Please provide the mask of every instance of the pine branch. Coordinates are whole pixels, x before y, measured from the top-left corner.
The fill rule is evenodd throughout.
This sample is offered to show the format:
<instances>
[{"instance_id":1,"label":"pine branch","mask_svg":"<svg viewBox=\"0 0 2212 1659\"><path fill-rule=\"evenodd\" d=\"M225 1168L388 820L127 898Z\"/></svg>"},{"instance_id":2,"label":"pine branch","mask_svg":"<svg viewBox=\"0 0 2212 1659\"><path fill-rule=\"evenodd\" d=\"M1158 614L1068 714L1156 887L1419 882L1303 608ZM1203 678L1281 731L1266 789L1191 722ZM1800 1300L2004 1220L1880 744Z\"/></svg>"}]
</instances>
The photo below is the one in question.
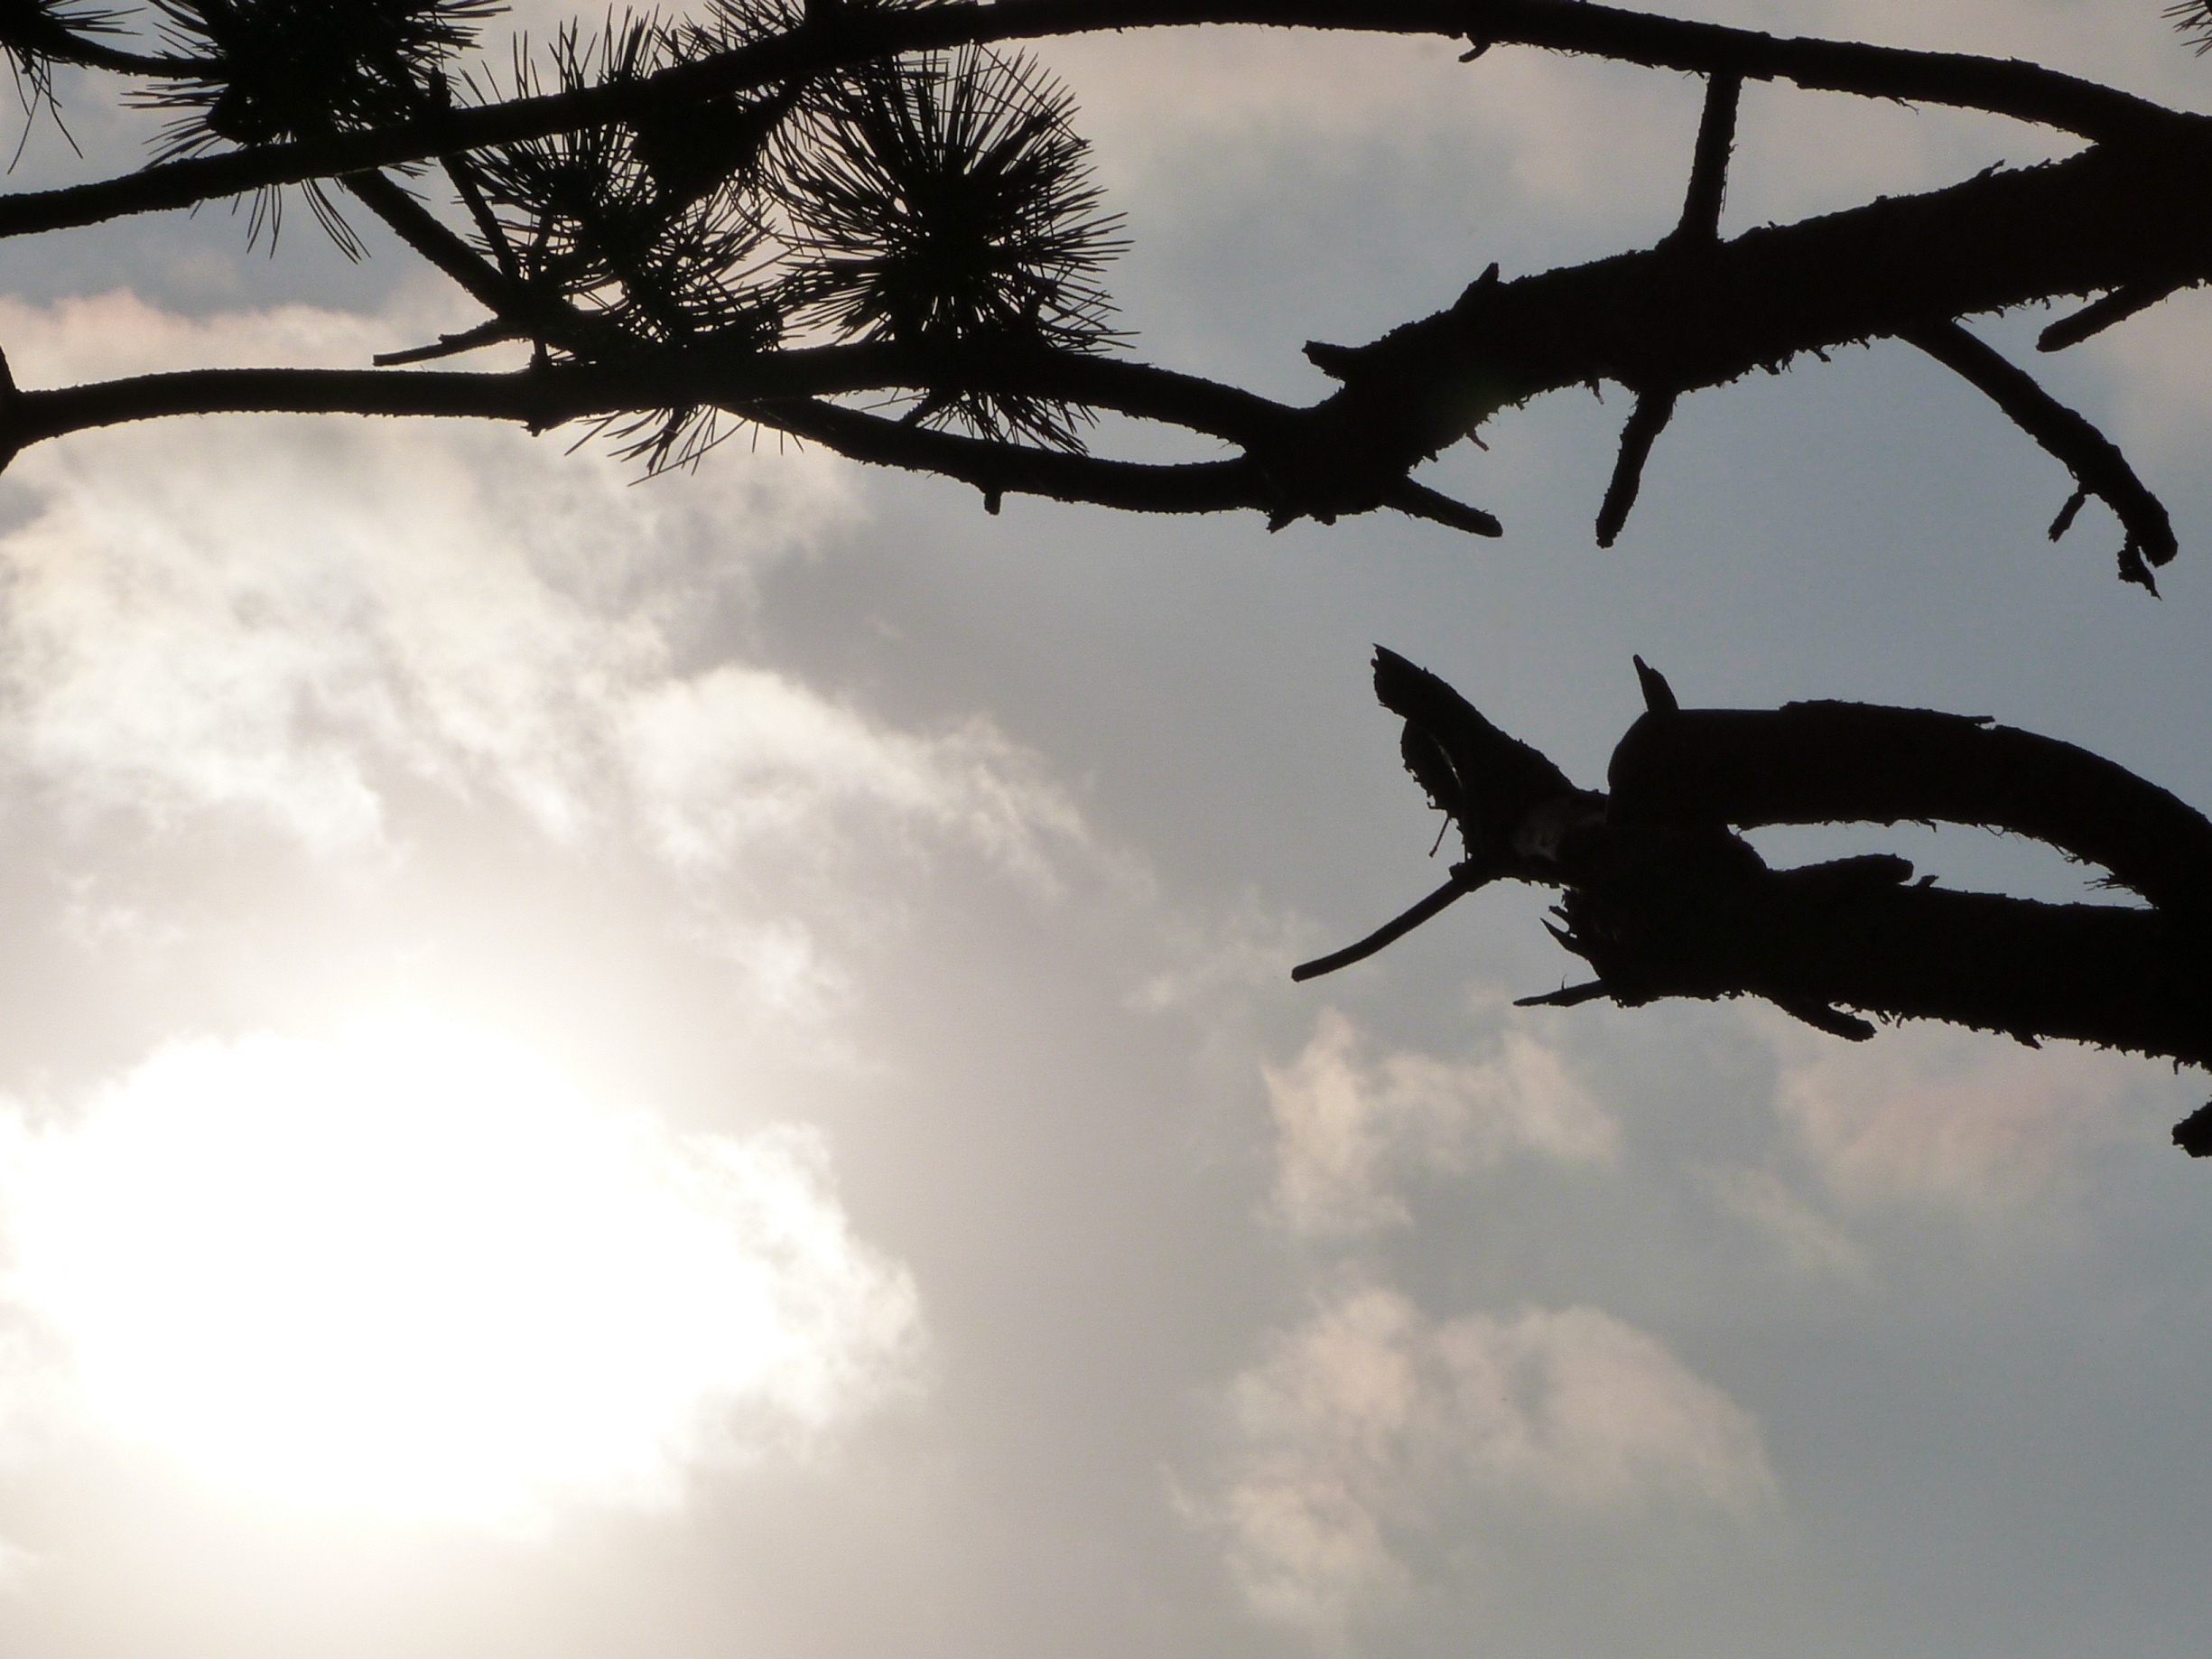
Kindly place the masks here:
<instances>
[{"instance_id":1,"label":"pine branch","mask_svg":"<svg viewBox=\"0 0 2212 1659\"><path fill-rule=\"evenodd\" d=\"M1929 320L1994 312L2060 295L2124 286L2142 273L2212 272L2212 225L2193 206L2212 191L2212 126L2193 125L2153 154L2122 154L2101 145L2061 163L1984 176L1923 195L1892 198L1791 225L1765 227L1703 249L1677 244L1505 282L1479 280L1451 307L1363 347L1319 349L1342 389L1306 416L1307 455L1337 452L1349 511L1365 478L1406 471L1470 433L1491 415L1545 392L1603 379L1680 392L1723 384L1758 368L1778 368L1797 356L1886 336L1928 336ZM2145 556L2162 555L2170 541L2112 464L2058 432L2058 419L2014 399L2007 411L2031 420L2120 502ZM1333 486L1326 471L1306 481L1318 497Z\"/></svg>"},{"instance_id":2,"label":"pine branch","mask_svg":"<svg viewBox=\"0 0 2212 1659\"><path fill-rule=\"evenodd\" d=\"M980 43L1141 27L1239 23L1470 38L1593 55L1658 69L1789 80L1811 89L1982 109L2101 141L2156 141L2188 118L2128 94L2020 61L1803 39L1660 17L1574 0L1006 0L986 6L955 3L850 14L823 8L800 29L624 81L454 110L381 128L172 161L116 178L61 189L0 196L0 237L36 233L461 153L536 139L592 125L640 117L913 52Z\"/></svg>"},{"instance_id":3,"label":"pine branch","mask_svg":"<svg viewBox=\"0 0 2212 1659\"><path fill-rule=\"evenodd\" d=\"M2212 189L2212 123L2190 121L2155 149L2126 153L2100 145L2062 163L2003 173L1720 241L1673 237L1655 248L1504 282L1487 273L1451 307L1362 348L1309 346L1309 355L1343 383L1331 397L1300 410L1229 387L1098 352L1054 350L1008 337L906 346L871 344L762 350L759 339L700 335L678 350L604 340L569 308L529 310L497 267L395 185L366 183L392 223L506 322L621 365L622 405L594 395L576 413L619 415L900 389L938 402L981 395L1044 401L1176 426L1241 450L1225 471L1141 468L1112 476L1152 482L1100 486L1095 468L1053 475L1066 499L1174 502L1163 511L1256 508L1276 524L1395 508L1476 534L1495 534L1496 520L1411 483L1412 471L1499 410L1548 390L1606 378L1680 393L1854 340L1889 335L1932 340L1964 364L1968 350L1929 322L2212 269L2212 226L2197 209ZM2103 439L2062 429L2073 417L2041 396L2000 398L2120 510L2142 559L2161 563L2172 546L2152 501ZM1043 463L902 442L863 423L841 424L861 459L946 456L949 477L1038 471ZM1606 520L1614 528L1656 424L1656 405L1633 424ZM1699 200L1711 193L1724 123L1710 121ZM105 392L99 408L125 408L130 397ZM1977 384L1997 387L1996 371L1976 366ZM175 412L201 412L165 394Z\"/></svg>"},{"instance_id":4,"label":"pine branch","mask_svg":"<svg viewBox=\"0 0 2212 1659\"><path fill-rule=\"evenodd\" d=\"M1408 721L1405 750L1427 791L1460 818L1469 855L1455 883L1510 878L1562 889L1554 936L1596 970L1597 982L1531 1000L1569 1005L1603 995L1630 1007L1662 998L1757 995L1832 1034L1863 1039L1873 1029L1843 1008L1891 1019L1929 1018L2017 1035L2071 1039L2212 1065L2212 823L2161 789L2071 745L1955 716L1842 704L1798 704L1779 711L1677 711L1661 694L1615 750L1609 797L1575 790L1545 757L1498 730L1437 678L1386 652L1378 654L1378 695ZM1885 853L1774 871L1731 827L1908 818L1983 824L2015 830L2101 862L2154 903L2151 909L2056 904L1909 884L1910 863ZM1408 928L1396 923L1372 941L1377 948ZM1446 895L1408 915L1415 926Z\"/></svg>"}]
</instances>

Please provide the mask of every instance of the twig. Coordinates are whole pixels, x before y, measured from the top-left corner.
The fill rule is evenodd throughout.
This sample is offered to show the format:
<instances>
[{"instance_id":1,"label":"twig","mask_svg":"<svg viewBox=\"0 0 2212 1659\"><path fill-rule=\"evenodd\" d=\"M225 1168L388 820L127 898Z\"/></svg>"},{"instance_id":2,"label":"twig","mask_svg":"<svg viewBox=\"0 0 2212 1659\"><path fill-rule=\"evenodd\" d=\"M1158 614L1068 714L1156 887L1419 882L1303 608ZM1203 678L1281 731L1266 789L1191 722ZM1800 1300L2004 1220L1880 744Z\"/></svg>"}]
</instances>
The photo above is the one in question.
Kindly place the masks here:
<instances>
[{"instance_id":1,"label":"twig","mask_svg":"<svg viewBox=\"0 0 2212 1659\"><path fill-rule=\"evenodd\" d=\"M2065 350L2159 303L2199 279L2194 278L2149 280L2120 286L2067 317L2049 325L2039 335L2038 351L2053 352Z\"/></svg>"},{"instance_id":2,"label":"twig","mask_svg":"<svg viewBox=\"0 0 2212 1659\"><path fill-rule=\"evenodd\" d=\"M1473 889L1464 883L1455 873L1453 879L1395 918L1352 946L1293 967L1291 980L1300 983L1330 974L1370 957L1407 934L1425 924Z\"/></svg>"},{"instance_id":3,"label":"twig","mask_svg":"<svg viewBox=\"0 0 2212 1659\"><path fill-rule=\"evenodd\" d=\"M1513 1005L1517 1007L1573 1007L1610 995L1612 989L1601 981L1594 981L1573 986L1563 987L1554 992L1516 999Z\"/></svg>"},{"instance_id":4,"label":"twig","mask_svg":"<svg viewBox=\"0 0 2212 1659\"><path fill-rule=\"evenodd\" d=\"M1595 537L1600 548L1612 547L1640 491L1641 473L1656 440L1669 421L1677 401L1676 393L1668 391L1641 394L1623 428L1618 457L1596 520Z\"/></svg>"},{"instance_id":5,"label":"twig","mask_svg":"<svg viewBox=\"0 0 2212 1659\"><path fill-rule=\"evenodd\" d=\"M1694 154L1693 164L1681 218L1670 239L1687 245L1715 241L1724 197L1727 172L1733 144L1743 79L1741 73L1722 70L1710 75Z\"/></svg>"},{"instance_id":6,"label":"twig","mask_svg":"<svg viewBox=\"0 0 2212 1659\"><path fill-rule=\"evenodd\" d=\"M2119 449L2080 414L2057 402L2028 375L1956 322L1947 322L1901 331L1901 336L1984 392L2016 424L2069 468L2080 487L2105 500L2120 520L2127 536L2119 558L2122 577L2157 592L2149 566L2163 566L2174 557L2178 545L2165 508L2141 482Z\"/></svg>"}]
</instances>

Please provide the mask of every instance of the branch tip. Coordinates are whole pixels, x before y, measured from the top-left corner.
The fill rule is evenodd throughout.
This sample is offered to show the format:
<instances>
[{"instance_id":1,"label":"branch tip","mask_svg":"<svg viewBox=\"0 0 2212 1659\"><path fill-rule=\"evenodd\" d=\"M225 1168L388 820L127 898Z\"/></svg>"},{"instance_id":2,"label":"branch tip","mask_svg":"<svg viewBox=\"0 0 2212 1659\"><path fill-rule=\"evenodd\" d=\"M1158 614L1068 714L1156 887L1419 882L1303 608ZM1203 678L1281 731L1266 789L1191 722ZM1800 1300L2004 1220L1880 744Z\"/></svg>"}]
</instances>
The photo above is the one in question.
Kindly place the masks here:
<instances>
[{"instance_id":1,"label":"branch tip","mask_svg":"<svg viewBox=\"0 0 2212 1659\"><path fill-rule=\"evenodd\" d=\"M2047 538L2053 543L2059 541L2069 530L2088 497L2087 489L2077 487L2068 499L2049 527Z\"/></svg>"},{"instance_id":2,"label":"branch tip","mask_svg":"<svg viewBox=\"0 0 2212 1659\"><path fill-rule=\"evenodd\" d=\"M1640 656L1632 656L1632 661L1648 711L1651 713L1674 713L1679 710L1678 701L1664 676L1659 671L1650 666Z\"/></svg>"},{"instance_id":3,"label":"branch tip","mask_svg":"<svg viewBox=\"0 0 2212 1659\"><path fill-rule=\"evenodd\" d=\"M1411 517L1421 518L1479 536L1496 538L1503 535L1503 525L1494 515L1455 499L1407 478L1392 485L1382 496L1381 504Z\"/></svg>"},{"instance_id":4,"label":"branch tip","mask_svg":"<svg viewBox=\"0 0 2212 1659\"><path fill-rule=\"evenodd\" d=\"M1956 322L1946 319L1899 331L1899 337L1922 350L1989 396L2018 426L2073 473L2079 489L2105 500L2121 522L2127 538L2119 556L2120 578L2156 594L2151 566L2162 566L2172 559L2179 547L2165 508L2141 481L2121 450L2084 416L2056 399L2026 373ZM2062 534L2071 517L2063 509L2052 533Z\"/></svg>"},{"instance_id":5,"label":"branch tip","mask_svg":"<svg viewBox=\"0 0 2212 1659\"><path fill-rule=\"evenodd\" d=\"M1595 523L1596 544L1602 548L1612 547L1640 492L1641 474L1657 438L1670 420L1677 400L1677 393L1670 390L1642 393L1623 428L1619 455Z\"/></svg>"},{"instance_id":6,"label":"branch tip","mask_svg":"<svg viewBox=\"0 0 2212 1659\"><path fill-rule=\"evenodd\" d=\"M1861 1042L1872 1039L1877 1030L1872 1023L1819 1002L1776 996L1770 999L1783 1011L1814 1028L1849 1041Z\"/></svg>"},{"instance_id":7,"label":"branch tip","mask_svg":"<svg viewBox=\"0 0 2212 1659\"><path fill-rule=\"evenodd\" d=\"M1517 1007L1573 1007L1611 994L1610 988L1603 981L1593 981L1579 985L1564 987L1550 993L1517 999L1513 1005Z\"/></svg>"},{"instance_id":8,"label":"branch tip","mask_svg":"<svg viewBox=\"0 0 2212 1659\"><path fill-rule=\"evenodd\" d=\"M2074 346L2159 303L2198 279L2186 278L2169 281L2154 281L2126 284L2115 288L2067 317L2050 324L2040 334L2037 348L2040 352L2056 352Z\"/></svg>"}]
</instances>

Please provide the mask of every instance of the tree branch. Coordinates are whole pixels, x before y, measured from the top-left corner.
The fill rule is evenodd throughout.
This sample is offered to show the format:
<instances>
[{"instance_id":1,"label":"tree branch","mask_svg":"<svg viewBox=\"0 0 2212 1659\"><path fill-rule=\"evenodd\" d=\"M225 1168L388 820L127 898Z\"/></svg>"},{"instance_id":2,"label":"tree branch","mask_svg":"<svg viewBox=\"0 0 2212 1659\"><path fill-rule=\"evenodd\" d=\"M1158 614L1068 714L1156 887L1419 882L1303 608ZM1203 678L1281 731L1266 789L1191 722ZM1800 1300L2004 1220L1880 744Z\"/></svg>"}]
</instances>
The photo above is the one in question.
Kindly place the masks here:
<instances>
[{"instance_id":1,"label":"tree branch","mask_svg":"<svg viewBox=\"0 0 2212 1659\"><path fill-rule=\"evenodd\" d=\"M1789 704L1778 711L1707 710L1649 712L1627 732L1613 755L1608 776L1614 816L1622 821L1669 827L1931 821L1981 825L2029 836L2108 871L2117 881L2161 908L2212 919L2212 821L2168 792L2099 756L2058 740L1954 714L1830 702Z\"/></svg>"},{"instance_id":2,"label":"tree branch","mask_svg":"<svg viewBox=\"0 0 2212 1659\"><path fill-rule=\"evenodd\" d=\"M1460 37L1593 55L1661 69L1790 80L1808 89L1978 108L2103 141L2156 139L2185 117L2128 94L2021 61L1802 39L1654 16L1576 0L998 0L990 5L953 4L864 13L820 11L802 27L727 52L710 54L637 79L457 109L379 129L168 162L118 177L61 189L0 196L0 237L29 234L437 157L647 115L902 54L961 45L1141 27L1232 23Z\"/></svg>"},{"instance_id":3,"label":"tree branch","mask_svg":"<svg viewBox=\"0 0 2212 1659\"><path fill-rule=\"evenodd\" d=\"M1673 238L1688 243L1717 241L1729 163L1733 149L1742 89L1742 74L1727 70L1709 76L1684 208Z\"/></svg>"},{"instance_id":4,"label":"tree branch","mask_svg":"<svg viewBox=\"0 0 2212 1659\"><path fill-rule=\"evenodd\" d=\"M1010 492L1139 512L1181 514L1268 508L1268 480L1248 459L1166 465L1134 463L994 442L920 428L814 399L720 404L731 414L817 442L855 461L950 477L976 488L994 512L996 499Z\"/></svg>"},{"instance_id":5,"label":"tree branch","mask_svg":"<svg viewBox=\"0 0 2212 1659\"><path fill-rule=\"evenodd\" d=\"M2081 489L2104 499L2122 522L2126 536L2118 559L2122 578L2157 592L2150 566L2163 566L2174 557L2178 545L2165 508L2142 484L2120 451L2082 415L2055 400L2024 372L1956 322L1944 322L1901 331L1901 336L1985 393L2019 426L2068 468Z\"/></svg>"},{"instance_id":6,"label":"tree branch","mask_svg":"<svg viewBox=\"0 0 2212 1659\"><path fill-rule=\"evenodd\" d=\"M2079 343L2099 332L2156 304L2198 279L2189 275L2167 279L2148 279L2118 287L2069 316L2048 326L2038 338L2038 351L2055 352Z\"/></svg>"},{"instance_id":7,"label":"tree branch","mask_svg":"<svg viewBox=\"0 0 2212 1659\"><path fill-rule=\"evenodd\" d=\"M1925 334L1930 318L1951 318L2124 285L2143 272L2212 271L2212 224L2193 205L2212 192L2212 126L2196 124L2152 154L2095 148L2059 163L1986 175L1925 195L1889 199L1791 225L1765 227L1703 249L1675 244L1506 282L1478 281L1452 306L1361 348L1324 347L1325 366L1343 388L1309 414L1308 453L1336 453L1341 480L1307 477L1308 490L1343 489L1351 511L1366 478L1406 471L1468 433L1495 412L1547 391L1601 379L1680 392L1722 384L1759 367L1778 368L1797 355L1879 337ZM2112 467L2076 443L2068 456L2124 502L2144 554L2170 544Z\"/></svg>"},{"instance_id":8,"label":"tree branch","mask_svg":"<svg viewBox=\"0 0 2212 1659\"><path fill-rule=\"evenodd\" d=\"M1290 977L1297 983L1332 974L1370 957L1408 933L1420 927L1481 884L1478 880L1473 885L1462 881L1455 871L1452 879L1408 909L1352 946L1293 967Z\"/></svg>"},{"instance_id":9,"label":"tree branch","mask_svg":"<svg viewBox=\"0 0 2212 1659\"><path fill-rule=\"evenodd\" d=\"M1563 889L1554 936L1596 970L1597 983L1532 1000L1569 1004L1603 994L1626 1006L1668 997L1761 996L1824 1030L1858 1039L1873 1032L1845 1007L1889 1019L1929 1018L2034 1039L2066 1038L2212 1065L2212 821L2122 769L2059 742L1948 715L1836 704L1798 704L1778 711L1674 711L1663 685L1614 754L1609 798L1575 790L1547 759L1495 728L1439 679L1388 653L1377 654L1378 695L1408 720L1404 751L1423 788L1460 817L1469 856L1455 879L1512 877ZM2155 909L2054 904L1906 884L1911 865L1891 854L1773 871L1730 825L1938 818L2011 828L2098 861L2153 900Z\"/></svg>"},{"instance_id":10,"label":"tree branch","mask_svg":"<svg viewBox=\"0 0 2212 1659\"><path fill-rule=\"evenodd\" d=\"M1595 523L1595 540L1600 548L1612 548L1640 491L1641 474L1655 442L1670 419L1678 398L1672 390L1640 395L1622 431L1617 460Z\"/></svg>"},{"instance_id":11,"label":"tree branch","mask_svg":"<svg viewBox=\"0 0 2212 1659\"><path fill-rule=\"evenodd\" d=\"M926 350L869 343L742 352L728 341L661 350L578 338L581 352L623 359L632 412L903 387L921 391L1005 390L1164 423L1231 443L1244 452L1232 489L1178 483L1158 493L1190 511L1252 506L1278 524L1303 515L1324 520L1390 506L1479 534L1494 533L1495 520L1409 483L1413 470L1499 410L1551 389L1608 378L1637 387L1688 391L1829 347L1884 335L1929 336L1929 320L1987 312L2064 294L2102 292L2179 270L2212 271L2212 222L2198 208L2212 192L2212 123L2194 123L2152 152L2124 154L2101 145L2060 163L1984 176L1920 196L1890 199L1792 225L1760 228L1725 243L1681 242L1504 282L1487 273L1452 306L1361 348L1311 346L1308 353L1343 384L1324 401L1301 410L1232 387L1117 357L980 340ZM2171 537L2124 462L2063 428L2070 417L2037 394L2010 405L2038 424L2086 482L2114 499L2146 561L2170 557ZM410 199L418 237L494 303L491 266ZM924 452L854 427L869 457L895 451L902 466ZM962 479L982 461L948 450ZM1635 473L1631 463L1616 489L1616 512ZM1967 349L1936 341L1963 363Z\"/></svg>"}]
</instances>

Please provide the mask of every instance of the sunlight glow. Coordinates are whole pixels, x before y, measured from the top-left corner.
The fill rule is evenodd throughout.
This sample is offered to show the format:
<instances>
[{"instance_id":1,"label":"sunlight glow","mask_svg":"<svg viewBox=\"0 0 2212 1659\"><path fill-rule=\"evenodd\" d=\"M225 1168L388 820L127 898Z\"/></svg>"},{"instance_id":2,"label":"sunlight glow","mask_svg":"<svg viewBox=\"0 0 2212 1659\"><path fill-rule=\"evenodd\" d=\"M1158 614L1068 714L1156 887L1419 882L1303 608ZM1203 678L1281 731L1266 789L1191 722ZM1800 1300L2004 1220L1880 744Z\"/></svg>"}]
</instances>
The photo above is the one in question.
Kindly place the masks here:
<instances>
[{"instance_id":1,"label":"sunlight glow","mask_svg":"<svg viewBox=\"0 0 2212 1659\"><path fill-rule=\"evenodd\" d=\"M383 1020L331 1044L261 1036L170 1047L67 1119L33 1126L17 1111L0 1120L7 1301L51 1327L70 1355L77 1390L98 1423L228 1488L328 1510L509 1524L530 1522L563 1496L666 1502L699 1459L805 1442L905 1375L919 1336L915 1295L906 1273L854 1240L829 1187L820 1136L785 1127L746 1138L674 1136L654 1120L600 1108L519 1049L420 1019Z\"/></svg>"}]
</instances>

